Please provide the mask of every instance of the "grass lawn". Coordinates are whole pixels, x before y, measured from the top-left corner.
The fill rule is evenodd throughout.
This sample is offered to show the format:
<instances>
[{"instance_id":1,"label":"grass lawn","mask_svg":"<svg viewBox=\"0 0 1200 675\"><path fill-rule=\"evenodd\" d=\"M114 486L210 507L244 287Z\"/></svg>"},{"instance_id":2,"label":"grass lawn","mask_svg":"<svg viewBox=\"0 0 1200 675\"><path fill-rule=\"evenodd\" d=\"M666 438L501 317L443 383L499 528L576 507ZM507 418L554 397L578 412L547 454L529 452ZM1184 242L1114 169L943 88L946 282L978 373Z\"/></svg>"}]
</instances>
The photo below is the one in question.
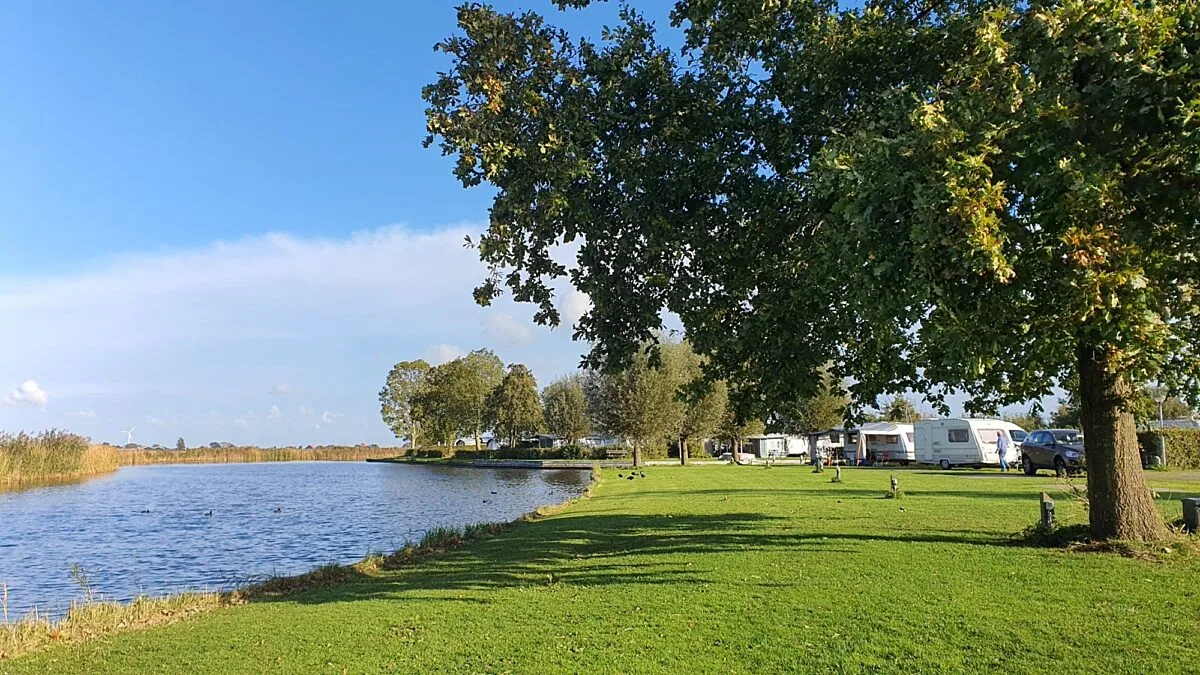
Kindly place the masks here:
<instances>
[{"instance_id":1,"label":"grass lawn","mask_svg":"<svg viewBox=\"0 0 1200 675\"><path fill-rule=\"evenodd\" d=\"M899 471L903 500L881 499L888 487L888 471L848 468L840 485L806 467L650 467L644 480L617 479L617 470L607 471L595 495L553 516L399 570L386 571L331 588L220 610L162 628L118 634L77 646L56 648L0 665L0 672L353 672L769 672L790 671L1195 673L1200 664L1200 558L1175 551L1154 562L1107 553L1074 553L1009 545L1010 536L1037 520L1039 491L1057 492L1060 520L1083 522L1082 507L1065 497L1052 478L968 471L942 472ZM1149 473L1150 484L1200 495L1200 484L1169 473ZM1171 519L1180 517L1179 494L1159 503Z\"/></svg>"}]
</instances>

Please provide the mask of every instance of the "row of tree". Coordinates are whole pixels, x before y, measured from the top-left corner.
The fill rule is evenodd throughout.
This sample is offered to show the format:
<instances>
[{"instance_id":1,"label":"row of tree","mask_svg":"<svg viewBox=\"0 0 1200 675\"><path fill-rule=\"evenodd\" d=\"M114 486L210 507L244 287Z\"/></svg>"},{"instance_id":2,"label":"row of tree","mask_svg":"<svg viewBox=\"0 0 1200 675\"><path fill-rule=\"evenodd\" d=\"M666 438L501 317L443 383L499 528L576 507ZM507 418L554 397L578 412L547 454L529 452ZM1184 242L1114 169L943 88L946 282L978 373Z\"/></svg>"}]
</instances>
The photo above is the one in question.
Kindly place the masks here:
<instances>
[{"instance_id":1,"label":"row of tree","mask_svg":"<svg viewBox=\"0 0 1200 675\"><path fill-rule=\"evenodd\" d=\"M817 394L799 400L768 420L742 419L731 404L727 382L703 378L703 360L688 343L659 339L657 355L643 348L619 371L586 370L556 379L539 394L535 377L526 366L517 362L505 368L496 354L485 348L432 368L423 360L400 362L393 367L379 395L383 420L398 438L407 439L414 448L423 442L452 445L460 438L472 436L478 449L485 433L492 433L501 444L515 448L524 438L547 431L571 445L592 434L614 437L632 446L635 462L640 464L644 447L674 445L685 464L694 445L713 439L729 447L740 447L745 438L766 430L795 434L841 426L849 402L841 382L825 371ZM910 423L920 416L911 401L898 395L884 404L872 419Z\"/></svg>"}]
</instances>

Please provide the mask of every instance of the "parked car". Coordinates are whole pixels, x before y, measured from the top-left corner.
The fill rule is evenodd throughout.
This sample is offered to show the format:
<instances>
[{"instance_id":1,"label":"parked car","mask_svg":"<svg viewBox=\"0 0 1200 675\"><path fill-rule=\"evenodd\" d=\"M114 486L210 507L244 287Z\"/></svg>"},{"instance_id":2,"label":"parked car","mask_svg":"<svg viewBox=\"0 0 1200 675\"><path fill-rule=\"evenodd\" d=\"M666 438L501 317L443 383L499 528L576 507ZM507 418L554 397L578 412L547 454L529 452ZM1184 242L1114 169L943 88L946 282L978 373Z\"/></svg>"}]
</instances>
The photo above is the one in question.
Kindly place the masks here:
<instances>
[{"instance_id":1,"label":"parked car","mask_svg":"<svg viewBox=\"0 0 1200 675\"><path fill-rule=\"evenodd\" d=\"M1030 432L1021 446L1021 463L1024 474L1032 476L1040 469L1050 469L1060 476L1078 473L1086 469L1085 452L1082 434L1078 430L1068 429L1046 429Z\"/></svg>"}]
</instances>

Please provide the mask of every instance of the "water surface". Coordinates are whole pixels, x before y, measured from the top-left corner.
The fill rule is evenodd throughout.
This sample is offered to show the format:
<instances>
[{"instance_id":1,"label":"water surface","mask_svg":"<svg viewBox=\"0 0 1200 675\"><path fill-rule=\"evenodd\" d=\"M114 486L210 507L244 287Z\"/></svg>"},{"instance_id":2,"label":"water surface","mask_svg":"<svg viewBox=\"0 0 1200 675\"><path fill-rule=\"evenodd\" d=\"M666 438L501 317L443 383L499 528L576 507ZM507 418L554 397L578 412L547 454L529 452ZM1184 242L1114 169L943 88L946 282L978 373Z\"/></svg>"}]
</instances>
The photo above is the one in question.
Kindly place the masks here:
<instances>
[{"instance_id":1,"label":"water surface","mask_svg":"<svg viewBox=\"0 0 1200 675\"><path fill-rule=\"evenodd\" d=\"M40 610L58 614L83 592L69 571L72 561L86 570L92 588L106 599L129 600L139 594L161 594L185 590L226 588L272 574L296 574L328 562L350 563L372 552L392 552L434 527L511 520L541 505L557 503L583 493L590 477L583 471L490 470L456 467L356 462L282 462L278 463L132 466L84 483L0 493L0 581L8 586L10 618L16 618L35 606Z\"/></svg>"}]
</instances>

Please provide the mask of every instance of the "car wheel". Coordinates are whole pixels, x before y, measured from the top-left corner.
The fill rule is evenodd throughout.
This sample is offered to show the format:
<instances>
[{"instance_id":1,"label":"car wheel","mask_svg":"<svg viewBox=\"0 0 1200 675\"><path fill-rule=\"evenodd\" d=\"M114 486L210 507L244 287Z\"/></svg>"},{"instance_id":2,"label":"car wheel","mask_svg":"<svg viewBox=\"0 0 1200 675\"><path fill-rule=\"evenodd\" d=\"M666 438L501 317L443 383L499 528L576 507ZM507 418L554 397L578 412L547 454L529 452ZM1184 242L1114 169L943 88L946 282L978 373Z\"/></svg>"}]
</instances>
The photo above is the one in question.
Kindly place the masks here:
<instances>
[{"instance_id":1,"label":"car wheel","mask_svg":"<svg viewBox=\"0 0 1200 675\"><path fill-rule=\"evenodd\" d=\"M1056 456L1054 460L1054 465L1056 476L1060 478L1067 476L1068 473L1064 459L1060 456Z\"/></svg>"},{"instance_id":2,"label":"car wheel","mask_svg":"<svg viewBox=\"0 0 1200 675\"><path fill-rule=\"evenodd\" d=\"M1029 457L1023 457L1021 461L1022 467L1023 472L1028 476L1032 476L1036 475L1037 470L1034 466L1032 462Z\"/></svg>"},{"instance_id":3,"label":"car wheel","mask_svg":"<svg viewBox=\"0 0 1200 675\"><path fill-rule=\"evenodd\" d=\"M942 470L951 470L951 465L948 460L944 458L940 460L939 465Z\"/></svg>"}]
</instances>

